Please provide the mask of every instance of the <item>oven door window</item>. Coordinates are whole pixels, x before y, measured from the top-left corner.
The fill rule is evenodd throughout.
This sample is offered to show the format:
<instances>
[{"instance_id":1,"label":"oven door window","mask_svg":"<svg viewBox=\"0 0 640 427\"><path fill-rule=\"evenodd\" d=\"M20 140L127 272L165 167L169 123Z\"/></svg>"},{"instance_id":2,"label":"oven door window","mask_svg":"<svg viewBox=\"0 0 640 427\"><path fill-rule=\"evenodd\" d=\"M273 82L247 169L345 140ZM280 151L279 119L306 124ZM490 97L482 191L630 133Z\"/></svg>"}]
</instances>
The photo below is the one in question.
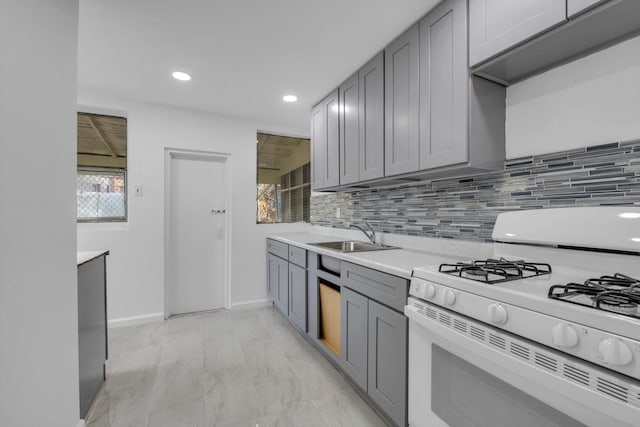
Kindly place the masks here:
<instances>
[{"instance_id":1,"label":"oven door window","mask_svg":"<svg viewBox=\"0 0 640 427\"><path fill-rule=\"evenodd\" d=\"M585 427L583 424L571 418L554 408L458 357L435 344L432 344L432 377L431 410L450 426L468 427Z\"/></svg>"}]
</instances>

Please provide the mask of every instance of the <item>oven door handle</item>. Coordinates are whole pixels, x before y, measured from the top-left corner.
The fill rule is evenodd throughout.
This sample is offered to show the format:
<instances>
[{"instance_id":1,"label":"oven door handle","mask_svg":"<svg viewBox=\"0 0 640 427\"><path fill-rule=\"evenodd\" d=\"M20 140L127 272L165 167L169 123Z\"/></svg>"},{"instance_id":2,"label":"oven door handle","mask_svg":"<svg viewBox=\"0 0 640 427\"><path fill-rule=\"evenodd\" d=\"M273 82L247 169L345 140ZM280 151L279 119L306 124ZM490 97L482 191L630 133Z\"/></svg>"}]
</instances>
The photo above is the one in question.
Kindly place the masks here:
<instances>
[{"instance_id":1,"label":"oven door handle","mask_svg":"<svg viewBox=\"0 0 640 427\"><path fill-rule=\"evenodd\" d=\"M621 426L633 426L640 417L640 407L612 398L562 376L563 369L568 365L575 367L582 364L551 352L546 348L490 326L439 308L430 310L430 315L412 305L406 305L404 314L409 318L410 338L409 345L410 359L412 346L411 341L416 335L412 333L411 328L424 328L421 337L476 366L492 375L549 405L557 408L586 425L613 425L611 421L619 421ZM529 360L516 356L518 347L528 349ZM545 363L555 367L556 372L549 371L549 367L545 368ZM550 354L556 362L555 366L548 358ZM633 392L637 398L640 388ZM589 365L585 365L586 369L596 369Z\"/></svg>"}]
</instances>

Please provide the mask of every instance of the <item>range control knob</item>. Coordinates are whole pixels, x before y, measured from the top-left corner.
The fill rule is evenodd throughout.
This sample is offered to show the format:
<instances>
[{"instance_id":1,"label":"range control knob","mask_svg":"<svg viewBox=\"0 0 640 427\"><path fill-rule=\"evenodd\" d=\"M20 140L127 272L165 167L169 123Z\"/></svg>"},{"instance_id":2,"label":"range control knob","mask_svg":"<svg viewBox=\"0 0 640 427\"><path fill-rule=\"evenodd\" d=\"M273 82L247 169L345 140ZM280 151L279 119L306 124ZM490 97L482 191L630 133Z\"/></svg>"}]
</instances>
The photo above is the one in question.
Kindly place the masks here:
<instances>
[{"instance_id":1,"label":"range control knob","mask_svg":"<svg viewBox=\"0 0 640 427\"><path fill-rule=\"evenodd\" d=\"M499 304L493 303L488 306L487 312L489 321L496 324L504 324L507 320L507 312L505 308Z\"/></svg>"},{"instance_id":2,"label":"range control knob","mask_svg":"<svg viewBox=\"0 0 640 427\"><path fill-rule=\"evenodd\" d=\"M441 301L444 306L451 306L455 303L456 299L456 295L453 290L447 289L442 293L442 301Z\"/></svg>"},{"instance_id":3,"label":"range control knob","mask_svg":"<svg viewBox=\"0 0 640 427\"><path fill-rule=\"evenodd\" d=\"M618 339L616 338L610 338L600 342L599 347L598 347L600 356L605 363L620 366L624 366L630 363L633 359L632 353L628 346Z\"/></svg>"},{"instance_id":4,"label":"range control knob","mask_svg":"<svg viewBox=\"0 0 640 427\"><path fill-rule=\"evenodd\" d=\"M552 340L553 344L560 347L564 347L568 348L573 347L577 344L579 340L578 335L574 328L569 325L565 323L559 323L553 327L552 332Z\"/></svg>"},{"instance_id":5,"label":"range control knob","mask_svg":"<svg viewBox=\"0 0 640 427\"><path fill-rule=\"evenodd\" d=\"M422 294L425 299L432 299L435 297L436 293L436 288L434 284L428 282L423 284Z\"/></svg>"}]
</instances>

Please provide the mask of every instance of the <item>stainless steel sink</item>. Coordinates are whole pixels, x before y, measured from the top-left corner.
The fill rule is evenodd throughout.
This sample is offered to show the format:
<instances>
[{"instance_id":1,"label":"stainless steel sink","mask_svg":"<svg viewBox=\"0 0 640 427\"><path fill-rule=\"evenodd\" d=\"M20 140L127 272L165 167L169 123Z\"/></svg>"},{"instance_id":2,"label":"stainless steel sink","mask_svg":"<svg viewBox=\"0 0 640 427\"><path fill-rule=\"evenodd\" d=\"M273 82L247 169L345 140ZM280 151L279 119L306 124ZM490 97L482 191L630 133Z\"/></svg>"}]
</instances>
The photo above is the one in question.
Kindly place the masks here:
<instances>
[{"instance_id":1,"label":"stainless steel sink","mask_svg":"<svg viewBox=\"0 0 640 427\"><path fill-rule=\"evenodd\" d=\"M371 251L395 249L400 249L397 247L379 244L374 244L366 242L360 241L335 241L333 242L311 243L311 245L320 247L336 251L345 253L358 252Z\"/></svg>"}]
</instances>

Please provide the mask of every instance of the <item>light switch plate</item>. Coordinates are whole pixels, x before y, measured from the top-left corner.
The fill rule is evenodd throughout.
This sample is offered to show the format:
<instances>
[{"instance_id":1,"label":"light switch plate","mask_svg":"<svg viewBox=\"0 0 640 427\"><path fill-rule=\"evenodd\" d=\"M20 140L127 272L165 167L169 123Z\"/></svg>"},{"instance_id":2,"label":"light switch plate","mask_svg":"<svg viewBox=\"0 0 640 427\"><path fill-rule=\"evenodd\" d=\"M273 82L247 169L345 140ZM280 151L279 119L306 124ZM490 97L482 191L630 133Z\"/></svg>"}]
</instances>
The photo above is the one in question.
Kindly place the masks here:
<instances>
[{"instance_id":1,"label":"light switch plate","mask_svg":"<svg viewBox=\"0 0 640 427\"><path fill-rule=\"evenodd\" d=\"M143 196L143 190L142 185L136 185L135 188L135 195L136 197L140 197Z\"/></svg>"}]
</instances>

